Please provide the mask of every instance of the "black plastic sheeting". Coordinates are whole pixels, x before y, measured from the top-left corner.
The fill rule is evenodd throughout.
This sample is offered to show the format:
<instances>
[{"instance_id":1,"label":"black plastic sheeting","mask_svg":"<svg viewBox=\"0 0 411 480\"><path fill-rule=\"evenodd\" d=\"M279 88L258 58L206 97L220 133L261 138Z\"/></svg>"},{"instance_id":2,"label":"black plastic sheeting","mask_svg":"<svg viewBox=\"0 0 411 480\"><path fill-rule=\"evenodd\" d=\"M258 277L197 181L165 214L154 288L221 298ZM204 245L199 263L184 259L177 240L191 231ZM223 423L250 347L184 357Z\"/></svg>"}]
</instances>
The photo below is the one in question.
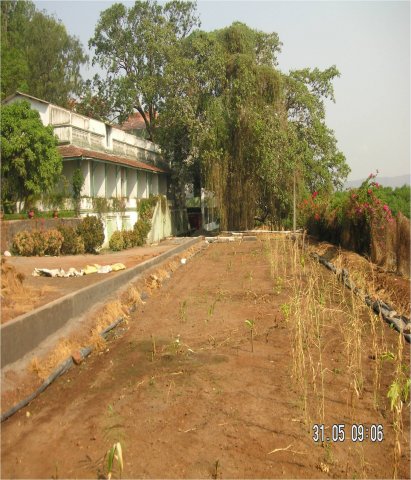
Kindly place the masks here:
<instances>
[{"instance_id":1,"label":"black plastic sheeting","mask_svg":"<svg viewBox=\"0 0 411 480\"><path fill-rule=\"evenodd\" d=\"M400 333L402 333L407 342L411 343L411 322L407 317L398 315L396 311L391 306L380 300L375 300L366 293L359 289L349 277L349 272L345 269L339 269L334 265L323 257L315 253L309 254L316 260L337 275L337 276L346 287L354 292L354 294L363 299L363 300L376 314L381 315L384 320L393 328Z\"/></svg>"}]
</instances>

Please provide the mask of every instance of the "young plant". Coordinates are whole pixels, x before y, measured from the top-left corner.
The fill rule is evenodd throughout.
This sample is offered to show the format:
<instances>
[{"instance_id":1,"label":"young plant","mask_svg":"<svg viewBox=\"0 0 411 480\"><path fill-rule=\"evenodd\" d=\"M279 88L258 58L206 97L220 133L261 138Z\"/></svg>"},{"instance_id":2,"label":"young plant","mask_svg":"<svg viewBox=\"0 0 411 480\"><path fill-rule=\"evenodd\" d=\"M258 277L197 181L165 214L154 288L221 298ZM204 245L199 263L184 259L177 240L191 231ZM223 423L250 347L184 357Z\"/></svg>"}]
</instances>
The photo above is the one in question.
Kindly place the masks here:
<instances>
[{"instance_id":1,"label":"young plant","mask_svg":"<svg viewBox=\"0 0 411 480\"><path fill-rule=\"evenodd\" d=\"M214 464L214 466L212 474L212 478L214 479L218 479L220 474L220 463L219 459L217 459Z\"/></svg>"},{"instance_id":2,"label":"young plant","mask_svg":"<svg viewBox=\"0 0 411 480\"><path fill-rule=\"evenodd\" d=\"M252 353L254 351L253 344L254 332L255 328L255 324L254 320L249 320L248 318L245 322L245 324L250 331L250 335L251 349Z\"/></svg>"},{"instance_id":3,"label":"young plant","mask_svg":"<svg viewBox=\"0 0 411 480\"><path fill-rule=\"evenodd\" d=\"M179 311L179 315L181 323L185 323L187 320L187 300L185 300L180 303Z\"/></svg>"},{"instance_id":4,"label":"young plant","mask_svg":"<svg viewBox=\"0 0 411 480\"><path fill-rule=\"evenodd\" d=\"M115 461L117 461L119 467L120 473L120 479L124 467L122 451L121 442L116 442L107 452L106 456L107 458L107 479L110 480L112 476L113 472L114 466Z\"/></svg>"},{"instance_id":5,"label":"young plant","mask_svg":"<svg viewBox=\"0 0 411 480\"><path fill-rule=\"evenodd\" d=\"M289 303L285 303L280 306L280 309L286 320L288 320L290 316L291 310L291 306Z\"/></svg>"},{"instance_id":6,"label":"young plant","mask_svg":"<svg viewBox=\"0 0 411 480\"><path fill-rule=\"evenodd\" d=\"M154 335L151 335L152 347L152 361L154 361L154 359L157 353L156 347L156 343Z\"/></svg>"},{"instance_id":7,"label":"young plant","mask_svg":"<svg viewBox=\"0 0 411 480\"><path fill-rule=\"evenodd\" d=\"M399 464L402 450L401 445L401 440L403 433L403 424L402 417L403 405L409 400L411 381L407 374L406 367L403 363L403 337L400 333L398 336L398 346L396 358L396 363L395 376L393 381L389 388L387 396L390 401L390 408L393 414L393 426L395 434L394 451L394 462L393 479L397 478Z\"/></svg>"},{"instance_id":8,"label":"young plant","mask_svg":"<svg viewBox=\"0 0 411 480\"><path fill-rule=\"evenodd\" d=\"M280 276L279 275L276 279L275 284L275 291L278 296L281 292L283 287L283 278Z\"/></svg>"}]
</instances>

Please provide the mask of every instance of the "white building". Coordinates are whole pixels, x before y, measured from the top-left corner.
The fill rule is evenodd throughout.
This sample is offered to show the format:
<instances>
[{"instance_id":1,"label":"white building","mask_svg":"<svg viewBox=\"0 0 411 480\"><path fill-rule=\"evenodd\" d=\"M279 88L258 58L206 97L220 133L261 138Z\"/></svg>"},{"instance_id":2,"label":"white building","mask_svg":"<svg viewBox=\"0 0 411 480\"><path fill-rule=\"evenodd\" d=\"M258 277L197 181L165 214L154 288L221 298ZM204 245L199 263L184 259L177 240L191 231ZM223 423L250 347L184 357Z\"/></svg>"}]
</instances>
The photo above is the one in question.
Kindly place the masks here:
<instances>
[{"instance_id":1,"label":"white building","mask_svg":"<svg viewBox=\"0 0 411 480\"><path fill-rule=\"evenodd\" d=\"M63 174L71 184L72 175L77 168L81 169L84 179L84 183L81 195L81 215L95 214L96 199L107 199L107 204L116 205L115 199L121 199L124 206L121 211L111 211L102 215L102 219L105 226L106 245L114 230L131 229L138 218L137 207L138 200L153 195L167 195L169 176L169 171L162 159L159 147L154 143L127 133L113 125L89 118L72 111L20 92L16 93L5 99L3 103L11 103L19 101L28 101L33 109L37 110L44 125L52 125L55 133L59 140L59 150L63 159ZM171 201L167 200L166 213L157 205L153 219L153 227L148 237L148 243L157 241L167 236L187 232L187 215L185 211L174 210Z\"/></svg>"}]
</instances>

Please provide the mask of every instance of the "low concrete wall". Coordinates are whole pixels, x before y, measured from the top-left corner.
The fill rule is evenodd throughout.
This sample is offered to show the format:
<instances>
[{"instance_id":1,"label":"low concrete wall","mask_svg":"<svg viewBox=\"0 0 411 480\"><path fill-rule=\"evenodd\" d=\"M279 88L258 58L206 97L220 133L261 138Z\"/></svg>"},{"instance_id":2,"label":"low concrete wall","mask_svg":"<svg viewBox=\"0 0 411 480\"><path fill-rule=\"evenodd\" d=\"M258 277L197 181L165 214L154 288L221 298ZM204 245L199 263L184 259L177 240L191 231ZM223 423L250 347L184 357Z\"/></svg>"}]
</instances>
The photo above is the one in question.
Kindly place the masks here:
<instances>
[{"instance_id":1,"label":"low concrete wall","mask_svg":"<svg viewBox=\"0 0 411 480\"><path fill-rule=\"evenodd\" d=\"M2 220L0 225L1 229L1 251L11 250L13 238L17 233L25 230L29 231L38 230L48 230L57 228L59 224L69 225L75 227L80 223L81 219L77 218L63 219L45 218L32 218L34 219L20 220L7 220L9 221Z\"/></svg>"},{"instance_id":2,"label":"low concrete wall","mask_svg":"<svg viewBox=\"0 0 411 480\"><path fill-rule=\"evenodd\" d=\"M89 286L56 300L29 313L20 316L1 326L1 366L3 367L20 359L39 345L42 341L62 327L71 319L82 315L96 303L104 300L120 288L148 269L181 252L201 241L200 237L185 240L182 244L156 257L127 270L110 275L106 280Z\"/></svg>"}]
</instances>

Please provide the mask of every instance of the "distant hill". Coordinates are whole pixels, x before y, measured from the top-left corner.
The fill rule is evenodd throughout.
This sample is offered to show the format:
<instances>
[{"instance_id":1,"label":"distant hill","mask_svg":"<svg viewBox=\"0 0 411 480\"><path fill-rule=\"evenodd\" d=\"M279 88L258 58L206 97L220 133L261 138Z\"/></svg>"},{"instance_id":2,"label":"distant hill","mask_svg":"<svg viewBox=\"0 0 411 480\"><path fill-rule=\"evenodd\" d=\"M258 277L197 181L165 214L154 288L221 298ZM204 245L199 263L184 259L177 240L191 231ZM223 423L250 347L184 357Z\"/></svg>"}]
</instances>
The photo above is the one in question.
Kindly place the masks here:
<instances>
[{"instance_id":1,"label":"distant hill","mask_svg":"<svg viewBox=\"0 0 411 480\"><path fill-rule=\"evenodd\" d=\"M395 188L396 187L400 187L404 185L410 185L410 175L400 175L402 176L388 177L381 177L377 176L376 181L380 184L384 186ZM365 179L358 180L348 181L344 184L344 189L352 188L356 188L360 186Z\"/></svg>"}]
</instances>

